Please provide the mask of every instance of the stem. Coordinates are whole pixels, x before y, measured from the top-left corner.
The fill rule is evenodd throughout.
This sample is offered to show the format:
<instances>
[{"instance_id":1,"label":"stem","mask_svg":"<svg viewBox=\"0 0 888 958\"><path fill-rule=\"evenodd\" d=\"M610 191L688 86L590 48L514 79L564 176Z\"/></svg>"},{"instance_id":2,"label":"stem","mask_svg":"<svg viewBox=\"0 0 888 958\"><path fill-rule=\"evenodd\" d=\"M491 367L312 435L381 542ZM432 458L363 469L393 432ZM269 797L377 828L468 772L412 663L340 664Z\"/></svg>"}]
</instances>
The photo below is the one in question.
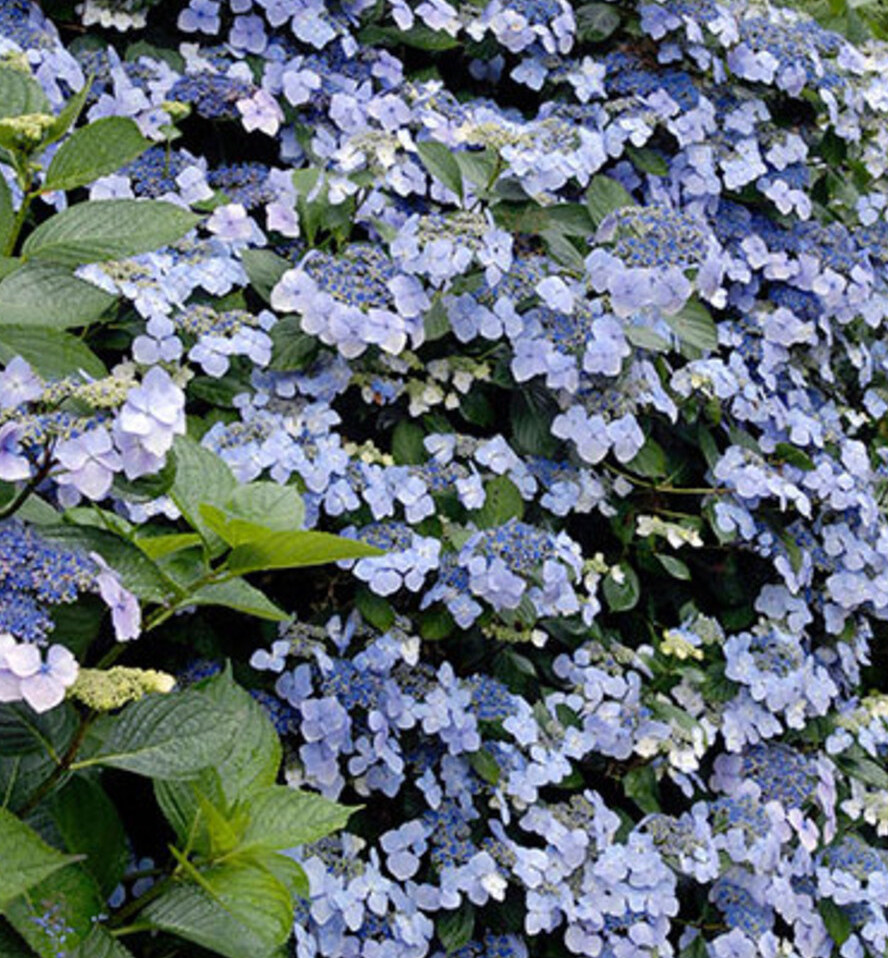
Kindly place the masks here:
<instances>
[{"instance_id":1,"label":"stem","mask_svg":"<svg viewBox=\"0 0 888 958\"><path fill-rule=\"evenodd\" d=\"M3 251L3 255L8 256L12 256L29 210L34 194L30 190L31 183L29 175L23 185L23 197L21 205L15 216L7 243Z\"/></svg>"},{"instance_id":2,"label":"stem","mask_svg":"<svg viewBox=\"0 0 888 958\"><path fill-rule=\"evenodd\" d=\"M38 470L7 506L0 510L0 520L7 519L20 509L31 495L49 474L52 464L51 452L48 446L44 455L44 459Z\"/></svg>"},{"instance_id":3,"label":"stem","mask_svg":"<svg viewBox=\"0 0 888 958\"><path fill-rule=\"evenodd\" d=\"M676 487L669 484L659 484L647 482L608 463L603 463L604 467L609 471L625 479L638 487L659 493L679 495L724 495L730 493L730 489L718 487Z\"/></svg>"},{"instance_id":4,"label":"stem","mask_svg":"<svg viewBox=\"0 0 888 958\"><path fill-rule=\"evenodd\" d=\"M71 768L93 718L92 713L82 719L78 728L67 750L51 773L37 788L23 806L18 809L19 816L25 818L59 782Z\"/></svg>"}]
</instances>

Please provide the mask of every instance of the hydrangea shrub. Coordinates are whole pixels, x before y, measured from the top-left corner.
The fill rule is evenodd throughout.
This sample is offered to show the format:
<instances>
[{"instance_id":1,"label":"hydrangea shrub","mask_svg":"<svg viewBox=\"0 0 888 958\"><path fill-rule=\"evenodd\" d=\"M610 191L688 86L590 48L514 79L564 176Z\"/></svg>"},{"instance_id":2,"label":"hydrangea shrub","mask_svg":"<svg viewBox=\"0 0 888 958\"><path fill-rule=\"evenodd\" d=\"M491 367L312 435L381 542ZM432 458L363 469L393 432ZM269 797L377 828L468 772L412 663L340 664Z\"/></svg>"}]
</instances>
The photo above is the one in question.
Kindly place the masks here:
<instances>
[{"instance_id":1,"label":"hydrangea shrub","mask_svg":"<svg viewBox=\"0 0 888 958\"><path fill-rule=\"evenodd\" d=\"M888 582L888 350L888 50L848 7L830 8L832 31L802 11L762 3L385 0L168 0L118 3L11 0L0 9L0 362L0 700L0 843L11 879L0 875L0 944L13 955L151 957L179 953L265 958L567 958L855 958L884 955L888 938L888 690L884 677Z\"/></svg>"}]
</instances>

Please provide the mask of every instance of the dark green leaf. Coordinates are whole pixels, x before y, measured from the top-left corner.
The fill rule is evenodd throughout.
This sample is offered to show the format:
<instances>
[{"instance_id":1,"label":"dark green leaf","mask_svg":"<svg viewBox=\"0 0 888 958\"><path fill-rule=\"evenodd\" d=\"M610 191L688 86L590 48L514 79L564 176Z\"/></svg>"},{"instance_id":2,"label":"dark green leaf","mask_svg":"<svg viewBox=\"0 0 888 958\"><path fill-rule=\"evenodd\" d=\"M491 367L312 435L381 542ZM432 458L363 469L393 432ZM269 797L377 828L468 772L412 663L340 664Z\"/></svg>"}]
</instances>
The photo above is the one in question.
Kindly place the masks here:
<instances>
[{"instance_id":1,"label":"dark green leaf","mask_svg":"<svg viewBox=\"0 0 888 958\"><path fill-rule=\"evenodd\" d=\"M200 217L174 204L158 200L110 199L76 204L46 220L31 233L23 245L22 251L25 256L38 258L73 267L85 263L119 259L155 250L178 240L200 222Z\"/></svg>"},{"instance_id":2,"label":"dark green leaf","mask_svg":"<svg viewBox=\"0 0 888 958\"><path fill-rule=\"evenodd\" d=\"M643 172L658 176L667 176L669 172L669 165L662 155L653 149L637 147L627 144L625 150L628 157L635 167Z\"/></svg>"},{"instance_id":3,"label":"dark green leaf","mask_svg":"<svg viewBox=\"0 0 888 958\"><path fill-rule=\"evenodd\" d=\"M777 458L805 471L810 471L815 468L814 464L810 457L800 448L790 443L781 442L776 445L774 454Z\"/></svg>"},{"instance_id":4,"label":"dark green leaf","mask_svg":"<svg viewBox=\"0 0 888 958\"><path fill-rule=\"evenodd\" d=\"M30 262L4 277L0 283L0 326L36 326L62 328L85 326L97 320L116 301L116 297L83 280L73 276L69 270L51 264Z\"/></svg>"},{"instance_id":5,"label":"dark green leaf","mask_svg":"<svg viewBox=\"0 0 888 958\"><path fill-rule=\"evenodd\" d=\"M18 355L25 359L39 375L47 379L59 379L81 372L93 378L101 378L107 375L107 369L101 360L81 339L62 330L47 327L29 326L0 325L0 362L6 362Z\"/></svg>"},{"instance_id":6,"label":"dark green leaf","mask_svg":"<svg viewBox=\"0 0 888 958\"><path fill-rule=\"evenodd\" d=\"M817 903L817 907L828 933L838 947L842 946L849 938L853 929L851 921L845 910L829 898L820 898Z\"/></svg>"},{"instance_id":7,"label":"dark green leaf","mask_svg":"<svg viewBox=\"0 0 888 958\"><path fill-rule=\"evenodd\" d=\"M68 704L44 713L37 713L23 703L5 703L0 706L0 756L12 756L39 753L60 755L64 753L77 726L76 711Z\"/></svg>"},{"instance_id":8,"label":"dark green leaf","mask_svg":"<svg viewBox=\"0 0 888 958\"><path fill-rule=\"evenodd\" d=\"M285 316L272 327L270 334L273 346L272 358L268 368L278 371L298 371L308 366L319 352L320 344L316 338L302 331L300 318L294 316Z\"/></svg>"},{"instance_id":9,"label":"dark green leaf","mask_svg":"<svg viewBox=\"0 0 888 958\"><path fill-rule=\"evenodd\" d=\"M45 538L84 552L97 552L118 574L124 586L142 599L157 602L164 602L173 590L156 564L137 547L112 532L88 526L60 525L41 527L41 535Z\"/></svg>"},{"instance_id":10,"label":"dark green leaf","mask_svg":"<svg viewBox=\"0 0 888 958\"><path fill-rule=\"evenodd\" d=\"M402 465L407 464L420 464L426 461L427 453L424 444L424 431L415 423L405 419L400 421L395 428L392 438L392 454L396 464Z\"/></svg>"},{"instance_id":11,"label":"dark green leaf","mask_svg":"<svg viewBox=\"0 0 888 958\"><path fill-rule=\"evenodd\" d=\"M463 901L460 907L452 911L439 913L435 925L436 934L443 948L448 955L453 953L464 947L473 938L475 923L475 910L473 905L467 901Z\"/></svg>"},{"instance_id":12,"label":"dark green leaf","mask_svg":"<svg viewBox=\"0 0 888 958\"><path fill-rule=\"evenodd\" d=\"M467 758L472 768L481 779L491 785L496 786L499 782L502 775L502 769L493 754L487 748L483 747L475 752L468 753Z\"/></svg>"},{"instance_id":13,"label":"dark green leaf","mask_svg":"<svg viewBox=\"0 0 888 958\"><path fill-rule=\"evenodd\" d=\"M270 303L271 291L283 275L293 265L270 250L260 249L246 249L241 255L241 259L251 285L266 303Z\"/></svg>"},{"instance_id":14,"label":"dark green leaf","mask_svg":"<svg viewBox=\"0 0 888 958\"><path fill-rule=\"evenodd\" d=\"M127 706L116 716L104 716L95 727L102 740L99 749L88 758L75 762L73 768L98 765L118 768L157 779L183 780L195 776L201 769L217 765L224 760L240 730L235 715L214 703L208 696L192 689L177 693L151 694Z\"/></svg>"},{"instance_id":15,"label":"dark green leaf","mask_svg":"<svg viewBox=\"0 0 888 958\"><path fill-rule=\"evenodd\" d=\"M137 125L132 119L118 116L109 116L97 120L75 131L57 150L50 164L43 187L47 191L59 189L66 190L91 183L98 178L115 172L142 154L152 144L141 135Z\"/></svg>"},{"instance_id":16,"label":"dark green leaf","mask_svg":"<svg viewBox=\"0 0 888 958\"><path fill-rule=\"evenodd\" d=\"M69 852L86 856L82 866L94 877L105 898L111 894L122 876L128 860L127 838L115 806L96 779L90 776L81 775L72 777L64 788L54 794L49 803L49 812Z\"/></svg>"},{"instance_id":17,"label":"dark green leaf","mask_svg":"<svg viewBox=\"0 0 888 958\"><path fill-rule=\"evenodd\" d=\"M661 811L656 773L651 765L645 764L628 771L623 778L623 789L626 796L634 801L644 813L651 814Z\"/></svg>"},{"instance_id":18,"label":"dark green leaf","mask_svg":"<svg viewBox=\"0 0 888 958\"><path fill-rule=\"evenodd\" d=\"M454 38L444 31L437 31L420 24L404 31L394 27L384 27L370 26L361 31L359 35L359 40L362 44L373 45L395 46L400 44L417 49L430 52L444 51L454 49L460 45L460 41Z\"/></svg>"},{"instance_id":19,"label":"dark green leaf","mask_svg":"<svg viewBox=\"0 0 888 958\"><path fill-rule=\"evenodd\" d=\"M132 954L100 925L94 925L92 931L80 944L76 951L71 953L70 958L132 958Z\"/></svg>"}]
</instances>

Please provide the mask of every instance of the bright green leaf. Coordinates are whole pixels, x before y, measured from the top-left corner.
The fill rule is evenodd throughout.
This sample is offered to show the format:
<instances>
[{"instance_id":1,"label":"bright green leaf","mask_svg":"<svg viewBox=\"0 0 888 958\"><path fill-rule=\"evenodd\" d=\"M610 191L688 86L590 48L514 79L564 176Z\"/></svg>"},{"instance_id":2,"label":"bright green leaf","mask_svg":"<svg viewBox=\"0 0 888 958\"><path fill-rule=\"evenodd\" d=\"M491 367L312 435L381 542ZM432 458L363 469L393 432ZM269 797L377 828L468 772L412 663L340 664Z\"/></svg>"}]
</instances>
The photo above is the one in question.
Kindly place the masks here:
<instances>
[{"instance_id":1,"label":"bright green leaf","mask_svg":"<svg viewBox=\"0 0 888 958\"><path fill-rule=\"evenodd\" d=\"M237 486L237 481L229 468L222 459L189 437L176 437L173 448L177 463L177 470L175 480L170 490L170 496L186 520L202 537L214 553L224 550L224 542L206 523L200 513L201 502L222 506Z\"/></svg>"},{"instance_id":2,"label":"bright green leaf","mask_svg":"<svg viewBox=\"0 0 888 958\"><path fill-rule=\"evenodd\" d=\"M383 555L382 551L363 542L356 540L315 531L273 532L264 537L233 549L228 559L227 568L234 573L241 574L264 570L305 567L345 560Z\"/></svg>"},{"instance_id":3,"label":"bright green leaf","mask_svg":"<svg viewBox=\"0 0 888 958\"><path fill-rule=\"evenodd\" d=\"M0 250L5 250L12 234L12 230L15 217L11 190L4 176L0 175Z\"/></svg>"},{"instance_id":4,"label":"bright green leaf","mask_svg":"<svg viewBox=\"0 0 888 958\"><path fill-rule=\"evenodd\" d=\"M208 584L195 591L189 592L182 605L222 606L266 620L280 622L288 619L289 615L262 592L242 579L236 578L224 582Z\"/></svg>"}]
</instances>

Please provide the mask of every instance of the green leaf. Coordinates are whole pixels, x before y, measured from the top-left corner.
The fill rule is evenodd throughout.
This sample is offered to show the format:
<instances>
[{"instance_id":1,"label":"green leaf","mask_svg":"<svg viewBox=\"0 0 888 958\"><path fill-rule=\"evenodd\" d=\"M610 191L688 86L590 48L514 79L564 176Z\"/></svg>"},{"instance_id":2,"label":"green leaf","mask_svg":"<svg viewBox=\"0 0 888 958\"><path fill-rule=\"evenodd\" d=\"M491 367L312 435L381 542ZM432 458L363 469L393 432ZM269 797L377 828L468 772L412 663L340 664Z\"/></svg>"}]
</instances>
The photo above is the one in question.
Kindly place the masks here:
<instances>
[{"instance_id":1,"label":"green leaf","mask_svg":"<svg viewBox=\"0 0 888 958\"><path fill-rule=\"evenodd\" d=\"M242 252L241 260L251 285L266 303L270 303L271 291L287 270L291 268L292 264L282 257L269 250L261 249L247 249Z\"/></svg>"},{"instance_id":2,"label":"green leaf","mask_svg":"<svg viewBox=\"0 0 888 958\"><path fill-rule=\"evenodd\" d=\"M50 164L42 190L47 191L59 189L66 190L92 183L97 178L113 173L142 154L152 144L141 135L137 125L132 119L118 116L109 116L97 120L75 131L57 150Z\"/></svg>"},{"instance_id":3,"label":"green leaf","mask_svg":"<svg viewBox=\"0 0 888 958\"><path fill-rule=\"evenodd\" d=\"M221 606L266 620L279 622L288 620L289 615L259 590L240 578L236 578L223 582L210 584L192 592L182 601L182 605Z\"/></svg>"},{"instance_id":4,"label":"green leaf","mask_svg":"<svg viewBox=\"0 0 888 958\"><path fill-rule=\"evenodd\" d=\"M107 369L99 357L79 338L62 330L47 327L29 326L0 325L0 362L5 363L17 355L25 359L39 375L47 379L60 379L81 371L94 378L101 378L107 375Z\"/></svg>"},{"instance_id":5,"label":"green leaf","mask_svg":"<svg viewBox=\"0 0 888 958\"><path fill-rule=\"evenodd\" d=\"M551 256L558 262L567 269L578 275L582 274L584 270L584 258L575 246L559 228L549 228L541 231L540 236L545 242Z\"/></svg>"},{"instance_id":6,"label":"green leaf","mask_svg":"<svg viewBox=\"0 0 888 958\"><path fill-rule=\"evenodd\" d=\"M207 696L193 689L178 693L151 694L127 706L117 715L104 717L93 727L103 740L94 754L73 764L74 769L97 765L117 768L158 779L182 780L193 777L202 769L216 765L224 760L240 730L235 716L231 711L219 707Z\"/></svg>"},{"instance_id":7,"label":"green leaf","mask_svg":"<svg viewBox=\"0 0 888 958\"><path fill-rule=\"evenodd\" d=\"M144 908L138 917L158 929L176 935L228 958L272 958L278 943L273 932L278 928L275 922L267 935L259 934L251 924L246 924L213 894L201 887L191 884L178 884L171 887ZM267 907L265 895L269 888L258 889L262 900L257 902L263 909ZM238 913L250 903L242 899L238 907ZM276 892L270 880L268 885Z\"/></svg>"},{"instance_id":8,"label":"green leaf","mask_svg":"<svg viewBox=\"0 0 888 958\"><path fill-rule=\"evenodd\" d=\"M444 31L437 31L422 25L418 25L404 31L394 27L368 26L359 33L358 38L361 43L367 45L373 45L396 46L402 44L409 47L429 52L438 52L454 49L460 45L460 41L454 38Z\"/></svg>"},{"instance_id":9,"label":"green leaf","mask_svg":"<svg viewBox=\"0 0 888 958\"><path fill-rule=\"evenodd\" d=\"M463 181L469 180L480 189L484 190L491 187L500 162L498 152L493 148L488 146L481 150L459 150L452 154L460 169Z\"/></svg>"},{"instance_id":10,"label":"green leaf","mask_svg":"<svg viewBox=\"0 0 888 958\"><path fill-rule=\"evenodd\" d=\"M157 565L136 546L110 531L82 525L41 526L41 536L52 541L86 552L97 552L118 574L124 586L140 598L148 601L163 602L171 595L172 588Z\"/></svg>"},{"instance_id":11,"label":"green leaf","mask_svg":"<svg viewBox=\"0 0 888 958\"><path fill-rule=\"evenodd\" d=\"M692 577L690 570L686 564L681 560L672 556L657 553L656 558L668 574L676 579L690 581Z\"/></svg>"},{"instance_id":12,"label":"green leaf","mask_svg":"<svg viewBox=\"0 0 888 958\"><path fill-rule=\"evenodd\" d=\"M649 814L660 812L661 808L656 775L651 765L645 764L632 769L625 774L622 781L624 793L629 798L633 800L644 813Z\"/></svg>"},{"instance_id":13,"label":"green leaf","mask_svg":"<svg viewBox=\"0 0 888 958\"><path fill-rule=\"evenodd\" d=\"M486 483L484 488L486 496L484 504L480 509L470 511L469 515L474 523L481 529L495 528L502 525L510 519L522 517L524 512L524 503L519 490L511 480L504 476L497 476Z\"/></svg>"},{"instance_id":14,"label":"green leaf","mask_svg":"<svg viewBox=\"0 0 888 958\"><path fill-rule=\"evenodd\" d=\"M716 325L708 309L699 301L691 300L678 312L664 317L667 323L671 327L682 344L707 352L717 349L718 345L718 337Z\"/></svg>"},{"instance_id":15,"label":"green leaf","mask_svg":"<svg viewBox=\"0 0 888 958\"><path fill-rule=\"evenodd\" d=\"M298 530L304 522L305 509L301 497L293 486L282 485L272 481L260 480L237 486L225 504L225 509L230 515L259 525L269 531L281 531Z\"/></svg>"},{"instance_id":16,"label":"green leaf","mask_svg":"<svg viewBox=\"0 0 888 958\"><path fill-rule=\"evenodd\" d=\"M10 903L60 869L78 860L76 856L66 855L48 845L28 826L16 816L4 808L0 808L0 846L3 866L0 870L0 913L4 913Z\"/></svg>"},{"instance_id":17,"label":"green leaf","mask_svg":"<svg viewBox=\"0 0 888 958\"><path fill-rule=\"evenodd\" d=\"M225 544L204 520L200 512L201 502L222 506L237 487L237 481L229 468L222 459L188 436L176 437L173 448L177 464L176 478L170 490L171 498L187 522L201 535L214 555L224 550Z\"/></svg>"},{"instance_id":18,"label":"green leaf","mask_svg":"<svg viewBox=\"0 0 888 958\"><path fill-rule=\"evenodd\" d=\"M599 42L609 37L617 30L621 23L620 13L609 3L592 2L578 7L575 12L578 39L584 42Z\"/></svg>"},{"instance_id":19,"label":"green leaf","mask_svg":"<svg viewBox=\"0 0 888 958\"><path fill-rule=\"evenodd\" d=\"M135 543L150 559L157 560L174 553L201 544L201 537L196 533L176 533L157 536L144 536L136 539Z\"/></svg>"},{"instance_id":20,"label":"green leaf","mask_svg":"<svg viewBox=\"0 0 888 958\"><path fill-rule=\"evenodd\" d=\"M774 454L777 458L805 471L810 471L815 468L814 464L810 457L800 448L790 443L780 442L775 447Z\"/></svg>"},{"instance_id":21,"label":"green leaf","mask_svg":"<svg viewBox=\"0 0 888 958\"><path fill-rule=\"evenodd\" d=\"M625 151L630 160L637 169L643 172L658 176L667 176L669 172L669 164L659 152L649 148L634 147L630 144L626 144Z\"/></svg>"},{"instance_id":22,"label":"green leaf","mask_svg":"<svg viewBox=\"0 0 888 958\"><path fill-rule=\"evenodd\" d=\"M84 868L75 865L61 870L49 876L23 896L8 905L5 911L7 919L41 958L59 958L59 939L52 926L46 927L40 920L50 913L54 921L66 929L64 955L90 934L96 917L103 911L105 900L94 880Z\"/></svg>"},{"instance_id":23,"label":"green leaf","mask_svg":"<svg viewBox=\"0 0 888 958\"><path fill-rule=\"evenodd\" d=\"M451 150L442 143L434 140L426 140L416 143L416 148L421 160L427 171L435 176L447 189L456 194L461 202L464 195L461 169Z\"/></svg>"},{"instance_id":24,"label":"green leaf","mask_svg":"<svg viewBox=\"0 0 888 958\"><path fill-rule=\"evenodd\" d=\"M0 326L36 326L62 328L86 326L95 321L116 301L116 297L93 285L72 275L70 271L52 264L30 262L4 277L0 283Z\"/></svg>"},{"instance_id":25,"label":"green leaf","mask_svg":"<svg viewBox=\"0 0 888 958\"><path fill-rule=\"evenodd\" d=\"M482 747L478 750L467 755L468 761L472 768L481 779L491 785L496 786L500 781L502 774L502 770L493 754L486 748Z\"/></svg>"},{"instance_id":26,"label":"green leaf","mask_svg":"<svg viewBox=\"0 0 888 958\"><path fill-rule=\"evenodd\" d=\"M615 612L628 611L635 607L640 597L640 584L637 576L633 569L625 563L621 563L619 578L610 571L604 578L602 584L603 593L610 609Z\"/></svg>"},{"instance_id":27,"label":"green leaf","mask_svg":"<svg viewBox=\"0 0 888 958\"><path fill-rule=\"evenodd\" d=\"M37 113L52 114L51 106L39 83L32 76L29 69L22 70L9 66L1 66L0 71L0 118L15 117L27 114Z\"/></svg>"},{"instance_id":28,"label":"green leaf","mask_svg":"<svg viewBox=\"0 0 888 958\"><path fill-rule=\"evenodd\" d=\"M665 476L667 472L667 463L665 454L662 448L655 440L648 438L637 454L625 465L628 469L637 474L649 478L657 478Z\"/></svg>"},{"instance_id":29,"label":"green leaf","mask_svg":"<svg viewBox=\"0 0 888 958\"><path fill-rule=\"evenodd\" d=\"M281 745L274 727L264 710L248 692L233 682L227 669L201 686L201 693L234 719L238 728L238 733L225 757L212 768L201 772L194 784L207 796L218 796L217 804L230 806L244 802L275 783L282 757ZM198 807L192 783L168 782L155 782L155 794L166 817L182 840L186 840L197 815Z\"/></svg>"},{"instance_id":30,"label":"green leaf","mask_svg":"<svg viewBox=\"0 0 888 958\"><path fill-rule=\"evenodd\" d=\"M23 703L7 703L0 705L0 756L13 756L40 753L60 755L64 753L77 727L76 711L68 704L44 713L37 713Z\"/></svg>"},{"instance_id":31,"label":"green leaf","mask_svg":"<svg viewBox=\"0 0 888 958\"><path fill-rule=\"evenodd\" d=\"M307 367L318 354L320 347L319 341L314 337L302 331L300 318L293 316L285 316L272 327L269 334L272 341L272 358L268 368L277 371L298 371Z\"/></svg>"},{"instance_id":32,"label":"green leaf","mask_svg":"<svg viewBox=\"0 0 888 958\"><path fill-rule=\"evenodd\" d=\"M129 856L126 835L115 806L96 779L92 776L80 775L74 777L59 791L54 794L48 804L49 812L69 852L86 856L82 866L92 875L106 898L111 894L123 875Z\"/></svg>"},{"instance_id":33,"label":"green leaf","mask_svg":"<svg viewBox=\"0 0 888 958\"><path fill-rule=\"evenodd\" d=\"M348 559L355 559L382 555L383 551L357 540L314 531L298 531L294 532L276 532L233 549L226 565L231 572L242 574L264 570L306 567Z\"/></svg>"},{"instance_id":34,"label":"green leaf","mask_svg":"<svg viewBox=\"0 0 888 958\"><path fill-rule=\"evenodd\" d=\"M361 587L355 592L355 604L363 619L381 632L387 631L395 621L395 613L390 603L383 597L378 595L367 588Z\"/></svg>"},{"instance_id":35,"label":"green leaf","mask_svg":"<svg viewBox=\"0 0 888 958\"><path fill-rule=\"evenodd\" d=\"M597 226L612 212L620 208L637 205L635 201L625 188L617 181L605 175L599 175L592 178L586 193L586 205L593 223Z\"/></svg>"},{"instance_id":36,"label":"green leaf","mask_svg":"<svg viewBox=\"0 0 888 958\"><path fill-rule=\"evenodd\" d=\"M852 923L845 910L829 898L820 898L817 903L817 907L828 933L838 947L842 946L849 938L853 929Z\"/></svg>"},{"instance_id":37,"label":"green leaf","mask_svg":"<svg viewBox=\"0 0 888 958\"><path fill-rule=\"evenodd\" d=\"M463 901L460 907L452 911L439 913L435 925L436 934L443 948L448 955L453 953L464 947L473 937L475 924L475 908L467 901Z\"/></svg>"},{"instance_id":38,"label":"green leaf","mask_svg":"<svg viewBox=\"0 0 888 958\"><path fill-rule=\"evenodd\" d=\"M0 250L5 250L12 234L15 216L13 205L12 194L4 176L0 175Z\"/></svg>"},{"instance_id":39,"label":"green leaf","mask_svg":"<svg viewBox=\"0 0 888 958\"><path fill-rule=\"evenodd\" d=\"M350 816L356 809L341 805L314 793L304 792L282 785L273 785L256 796L249 804L249 822L242 838L243 846L257 845L276 850L284 850L318 840L345 827Z\"/></svg>"},{"instance_id":40,"label":"green leaf","mask_svg":"<svg viewBox=\"0 0 888 958\"><path fill-rule=\"evenodd\" d=\"M120 259L155 250L170 244L181 238L200 221L200 217L172 203L156 200L111 199L80 203L63 210L41 224L29 235L22 248L23 255L73 267L81 264Z\"/></svg>"},{"instance_id":41,"label":"green leaf","mask_svg":"<svg viewBox=\"0 0 888 958\"><path fill-rule=\"evenodd\" d=\"M56 117L52 125L47 131L41 142L41 148L45 148L61 139L77 121L89 96L92 84L88 79L78 92L71 96Z\"/></svg>"},{"instance_id":42,"label":"green leaf","mask_svg":"<svg viewBox=\"0 0 888 958\"><path fill-rule=\"evenodd\" d=\"M395 463L400 465L409 464L423 464L427 458L427 454L424 443L424 430L414 422L404 419L399 422L394 430L392 438L392 453Z\"/></svg>"}]
</instances>

